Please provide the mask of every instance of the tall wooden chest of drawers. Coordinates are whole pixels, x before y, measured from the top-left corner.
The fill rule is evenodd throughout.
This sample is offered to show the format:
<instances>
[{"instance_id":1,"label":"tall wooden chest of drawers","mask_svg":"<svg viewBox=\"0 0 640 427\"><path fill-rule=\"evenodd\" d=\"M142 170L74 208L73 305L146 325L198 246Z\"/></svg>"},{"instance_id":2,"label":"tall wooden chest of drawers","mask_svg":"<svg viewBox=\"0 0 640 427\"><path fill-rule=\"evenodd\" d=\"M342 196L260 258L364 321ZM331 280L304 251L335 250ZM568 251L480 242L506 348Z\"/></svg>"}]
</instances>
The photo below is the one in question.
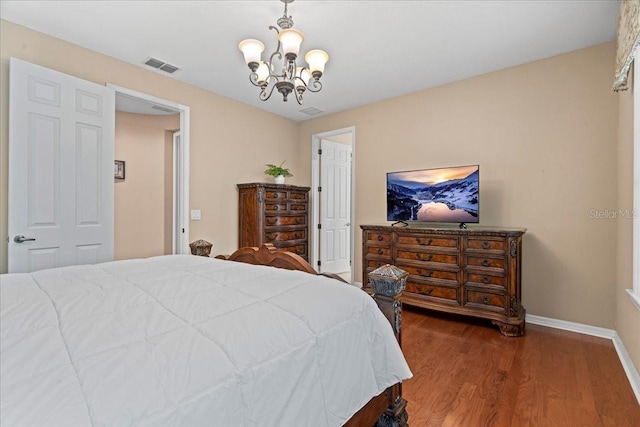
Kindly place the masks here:
<instances>
[{"instance_id":1,"label":"tall wooden chest of drawers","mask_svg":"<svg viewBox=\"0 0 640 427\"><path fill-rule=\"evenodd\" d=\"M362 225L363 235L363 278L367 277L369 272L387 263L393 264L409 273L402 299L403 303L435 310L489 319L498 326L503 334L509 336L523 335L526 311L521 303L521 277L522 237L526 229L476 228L461 229L457 228L393 227L386 225ZM370 284L364 283L366 290Z\"/></svg>"},{"instance_id":2,"label":"tall wooden chest of drawers","mask_svg":"<svg viewBox=\"0 0 640 427\"><path fill-rule=\"evenodd\" d=\"M248 183L246 184L237 184L239 191L239 247L251 246L258 247L266 243L271 243L279 249L295 253L299 255L308 261L308 223L309 187L264 183Z\"/></svg>"}]
</instances>

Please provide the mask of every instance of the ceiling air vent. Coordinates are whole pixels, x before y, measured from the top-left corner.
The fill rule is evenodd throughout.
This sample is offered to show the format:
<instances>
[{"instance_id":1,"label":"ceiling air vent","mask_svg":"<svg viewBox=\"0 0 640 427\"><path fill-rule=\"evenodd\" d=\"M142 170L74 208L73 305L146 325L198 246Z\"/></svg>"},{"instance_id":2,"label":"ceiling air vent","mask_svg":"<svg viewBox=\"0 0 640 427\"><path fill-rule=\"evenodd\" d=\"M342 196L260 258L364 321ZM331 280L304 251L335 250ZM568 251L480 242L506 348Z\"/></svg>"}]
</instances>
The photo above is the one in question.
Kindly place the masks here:
<instances>
[{"instance_id":1,"label":"ceiling air vent","mask_svg":"<svg viewBox=\"0 0 640 427\"><path fill-rule=\"evenodd\" d=\"M180 68L173 65L152 57L148 57L144 62L144 64L154 68L158 69L167 73L172 74L180 69Z\"/></svg>"},{"instance_id":2,"label":"ceiling air vent","mask_svg":"<svg viewBox=\"0 0 640 427\"><path fill-rule=\"evenodd\" d=\"M324 111L315 107L310 107L300 110L300 112L310 115L316 115L321 113L324 112Z\"/></svg>"}]
</instances>

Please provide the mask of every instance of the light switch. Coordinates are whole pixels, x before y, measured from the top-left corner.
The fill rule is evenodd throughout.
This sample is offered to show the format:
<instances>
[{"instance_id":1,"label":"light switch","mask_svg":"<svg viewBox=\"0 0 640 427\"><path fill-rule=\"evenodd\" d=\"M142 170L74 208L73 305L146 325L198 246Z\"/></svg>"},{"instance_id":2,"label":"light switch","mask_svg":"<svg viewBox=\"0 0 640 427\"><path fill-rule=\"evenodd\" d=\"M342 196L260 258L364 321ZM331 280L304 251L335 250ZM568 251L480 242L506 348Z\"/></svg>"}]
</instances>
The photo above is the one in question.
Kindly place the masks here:
<instances>
[{"instance_id":1,"label":"light switch","mask_svg":"<svg viewBox=\"0 0 640 427\"><path fill-rule=\"evenodd\" d=\"M200 220L201 218L201 210L191 210L191 220Z\"/></svg>"}]
</instances>

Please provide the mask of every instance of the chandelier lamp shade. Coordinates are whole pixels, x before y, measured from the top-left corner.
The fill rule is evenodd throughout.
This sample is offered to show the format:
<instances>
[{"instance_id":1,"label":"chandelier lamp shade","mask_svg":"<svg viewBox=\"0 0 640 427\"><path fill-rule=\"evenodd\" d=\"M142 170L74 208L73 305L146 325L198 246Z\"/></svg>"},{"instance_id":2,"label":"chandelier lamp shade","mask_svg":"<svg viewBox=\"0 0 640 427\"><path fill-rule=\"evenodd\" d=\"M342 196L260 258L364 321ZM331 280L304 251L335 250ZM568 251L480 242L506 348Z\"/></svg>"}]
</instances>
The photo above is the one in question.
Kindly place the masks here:
<instances>
[{"instance_id":1,"label":"chandelier lamp shade","mask_svg":"<svg viewBox=\"0 0 640 427\"><path fill-rule=\"evenodd\" d=\"M275 30L278 35L278 44L276 49L269 57L268 61L263 61L261 56L266 47L261 41L254 39L245 39L239 43L239 48L244 55L245 62L251 71L249 77L252 84L260 88L259 99L266 102L275 90L282 94L283 101L287 102L289 95L293 93L298 104L303 105L303 95L305 91L318 92L323 88L320 81L329 58L325 51L317 49L307 52L304 58L307 63L307 67L300 66L296 63L304 37L303 33L293 28L293 21L291 16L287 16L287 6L295 0L281 0L284 4L284 15L276 21L279 28L270 25L269 30Z\"/></svg>"}]
</instances>

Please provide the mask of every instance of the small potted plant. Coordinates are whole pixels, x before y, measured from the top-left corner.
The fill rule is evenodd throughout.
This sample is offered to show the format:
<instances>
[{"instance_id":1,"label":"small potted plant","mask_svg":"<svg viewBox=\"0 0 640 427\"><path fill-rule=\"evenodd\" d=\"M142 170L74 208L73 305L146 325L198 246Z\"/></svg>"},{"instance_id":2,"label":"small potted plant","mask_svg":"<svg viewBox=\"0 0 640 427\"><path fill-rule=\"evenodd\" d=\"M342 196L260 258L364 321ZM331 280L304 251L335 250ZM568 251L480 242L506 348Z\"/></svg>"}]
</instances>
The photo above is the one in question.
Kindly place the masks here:
<instances>
[{"instance_id":1,"label":"small potted plant","mask_svg":"<svg viewBox=\"0 0 640 427\"><path fill-rule=\"evenodd\" d=\"M285 184L285 178L293 176L288 168L283 167L285 160L280 165L270 164L266 164L267 168L265 171L265 174L275 177L275 184Z\"/></svg>"}]
</instances>

